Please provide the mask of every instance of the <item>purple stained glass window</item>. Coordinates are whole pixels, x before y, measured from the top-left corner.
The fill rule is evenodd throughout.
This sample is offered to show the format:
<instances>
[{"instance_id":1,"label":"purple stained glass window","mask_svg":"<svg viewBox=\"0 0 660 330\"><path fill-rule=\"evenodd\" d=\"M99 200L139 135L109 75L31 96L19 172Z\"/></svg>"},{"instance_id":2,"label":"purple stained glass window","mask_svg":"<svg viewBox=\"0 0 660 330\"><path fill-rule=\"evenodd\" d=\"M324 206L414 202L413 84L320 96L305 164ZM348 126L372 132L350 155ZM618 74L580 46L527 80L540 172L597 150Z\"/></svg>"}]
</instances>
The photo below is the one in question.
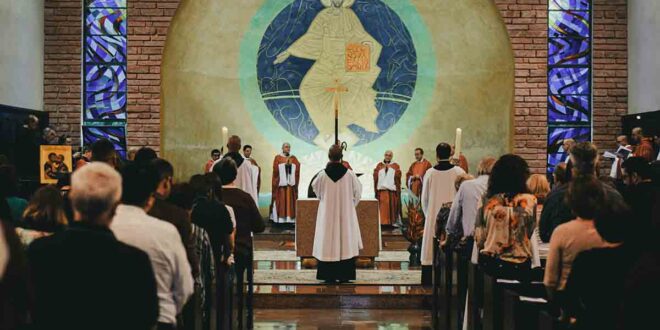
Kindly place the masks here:
<instances>
[{"instance_id":1,"label":"purple stained glass window","mask_svg":"<svg viewBox=\"0 0 660 330\"><path fill-rule=\"evenodd\" d=\"M85 62L90 63L121 63L126 61L126 37L122 36L87 36L86 39L85 58Z\"/></svg>"},{"instance_id":2,"label":"purple stained glass window","mask_svg":"<svg viewBox=\"0 0 660 330\"><path fill-rule=\"evenodd\" d=\"M555 127L548 129L548 172L551 173L556 165L566 160L567 154L562 145L564 140L569 138L573 139L577 142L591 141L591 129L588 127Z\"/></svg>"},{"instance_id":3,"label":"purple stained glass window","mask_svg":"<svg viewBox=\"0 0 660 330\"><path fill-rule=\"evenodd\" d=\"M574 95L583 95L590 94L590 81L589 68L585 67L571 67L567 68L553 68L549 69L548 78L549 89L551 94Z\"/></svg>"},{"instance_id":4,"label":"purple stained glass window","mask_svg":"<svg viewBox=\"0 0 660 330\"><path fill-rule=\"evenodd\" d=\"M557 164L565 160L566 155L561 145L564 139L572 138L578 141L591 141L591 125L592 121L591 100L591 41L591 0L548 0L548 109L547 113L548 129L548 173L552 172Z\"/></svg>"},{"instance_id":5,"label":"purple stained glass window","mask_svg":"<svg viewBox=\"0 0 660 330\"><path fill-rule=\"evenodd\" d=\"M102 138L107 139L113 143L116 149L122 157L126 158L127 82L127 35L126 0L84 0L84 16L85 20L83 42L83 73L82 114L83 118L82 135L84 144L90 144Z\"/></svg>"},{"instance_id":6,"label":"purple stained glass window","mask_svg":"<svg viewBox=\"0 0 660 330\"><path fill-rule=\"evenodd\" d=\"M590 60L590 44L588 39L574 38L552 38L549 40L548 59L548 65L588 65Z\"/></svg>"},{"instance_id":7,"label":"purple stained glass window","mask_svg":"<svg viewBox=\"0 0 660 330\"><path fill-rule=\"evenodd\" d=\"M101 7L102 8L109 8L126 7L126 1L128 0L85 0L86 3L89 8Z\"/></svg>"},{"instance_id":8,"label":"purple stained glass window","mask_svg":"<svg viewBox=\"0 0 660 330\"><path fill-rule=\"evenodd\" d=\"M582 11L551 11L548 13L549 25L549 37L561 37L582 38L590 37L590 19L588 11L580 12Z\"/></svg>"},{"instance_id":9,"label":"purple stained glass window","mask_svg":"<svg viewBox=\"0 0 660 330\"><path fill-rule=\"evenodd\" d=\"M588 10L591 8L589 0L549 0L549 9L552 10Z\"/></svg>"},{"instance_id":10,"label":"purple stained glass window","mask_svg":"<svg viewBox=\"0 0 660 330\"><path fill-rule=\"evenodd\" d=\"M95 120L126 120L126 101L127 96L125 92L95 92L86 94L86 107L84 115L84 120L94 121Z\"/></svg>"},{"instance_id":11,"label":"purple stained glass window","mask_svg":"<svg viewBox=\"0 0 660 330\"><path fill-rule=\"evenodd\" d=\"M116 127L109 126L105 127L101 126L96 127L92 126L85 126L83 129L83 140L85 145L90 145L100 139L106 139L110 141L114 144L116 150L123 159L127 158L126 157L126 130L124 126L120 126Z\"/></svg>"},{"instance_id":12,"label":"purple stained glass window","mask_svg":"<svg viewBox=\"0 0 660 330\"><path fill-rule=\"evenodd\" d=\"M86 28L89 35L126 35L126 30L125 9L115 8L90 8L86 16Z\"/></svg>"},{"instance_id":13,"label":"purple stained glass window","mask_svg":"<svg viewBox=\"0 0 660 330\"><path fill-rule=\"evenodd\" d=\"M566 122L573 123L578 122L585 123L589 123L591 115L590 110L590 100L589 96L548 95L548 121L554 123L559 123Z\"/></svg>"}]
</instances>

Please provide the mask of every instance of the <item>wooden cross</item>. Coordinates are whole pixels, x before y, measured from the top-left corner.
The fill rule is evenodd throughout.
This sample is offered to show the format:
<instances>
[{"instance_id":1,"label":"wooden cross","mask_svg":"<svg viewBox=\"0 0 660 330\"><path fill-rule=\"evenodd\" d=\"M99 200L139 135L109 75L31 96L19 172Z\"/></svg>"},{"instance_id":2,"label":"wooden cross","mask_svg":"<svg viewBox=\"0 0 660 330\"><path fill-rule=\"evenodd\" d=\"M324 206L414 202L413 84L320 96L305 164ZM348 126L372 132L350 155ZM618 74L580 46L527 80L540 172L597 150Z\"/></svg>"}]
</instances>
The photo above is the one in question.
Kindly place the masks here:
<instances>
[{"instance_id":1,"label":"wooden cross","mask_svg":"<svg viewBox=\"0 0 660 330\"><path fill-rule=\"evenodd\" d=\"M334 87L330 87L326 88L326 92L333 93L333 101L335 117L335 144L339 145L338 130L338 123L339 109L340 93L348 92L348 88L340 84L339 80L335 78L335 83Z\"/></svg>"}]
</instances>

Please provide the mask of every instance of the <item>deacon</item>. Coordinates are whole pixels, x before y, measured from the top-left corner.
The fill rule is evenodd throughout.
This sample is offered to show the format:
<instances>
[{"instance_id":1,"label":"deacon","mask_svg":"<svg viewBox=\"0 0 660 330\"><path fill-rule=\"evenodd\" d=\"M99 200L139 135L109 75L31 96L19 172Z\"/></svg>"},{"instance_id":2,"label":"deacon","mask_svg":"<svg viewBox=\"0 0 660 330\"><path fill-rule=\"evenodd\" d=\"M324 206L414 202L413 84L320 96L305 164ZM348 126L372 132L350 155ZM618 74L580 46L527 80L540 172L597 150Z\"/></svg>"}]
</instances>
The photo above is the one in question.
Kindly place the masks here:
<instances>
[{"instance_id":1,"label":"deacon","mask_svg":"<svg viewBox=\"0 0 660 330\"><path fill-rule=\"evenodd\" d=\"M237 176L234 184L239 188L249 194L258 206L258 191L257 182L254 178L254 172L252 163L246 160L239 152L241 148L241 138L233 134L228 140L227 144L228 152L224 155L222 159L227 158L233 159L237 166ZM215 166L220 162L216 162Z\"/></svg>"},{"instance_id":2,"label":"deacon","mask_svg":"<svg viewBox=\"0 0 660 330\"><path fill-rule=\"evenodd\" d=\"M272 193L271 214L270 219L276 223L295 223L295 209L298 193L298 187L300 175L300 164L296 157L290 154L291 145L285 142L282 146L282 153L275 156L273 163L272 188Z\"/></svg>"},{"instance_id":3,"label":"deacon","mask_svg":"<svg viewBox=\"0 0 660 330\"><path fill-rule=\"evenodd\" d=\"M334 144L329 151L329 162L324 171L320 172L312 184L314 192L320 200L317 215L313 251L313 256L319 260L317 271L317 279L330 283L337 282L344 283L356 279L355 260L363 246L357 215L356 207L360 199L362 187L356 175L341 164L342 154L342 148Z\"/></svg>"},{"instance_id":4,"label":"deacon","mask_svg":"<svg viewBox=\"0 0 660 330\"><path fill-rule=\"evenodd\" d=\"M401 221L401 201L400 197L401 187L401 179L402 173L398 164L392 162L393 152L389 150L384 153L384 160L377 165L373 174L374 179L375 195L379 203L379 216L381 225L393 225L398 226Z\"/></svg>"},{"instance_id":5,"label":"deacon","mask_svg":"<svg viewBox=\"0 0 660 330\"><path fill-rule=\"evenodd\" d=\"M250 162L253 166L253 179L256 180L257 184L257 191L260 191L261 185L261 169L257 162L252 158L251 157L252 149L253 149L251 145L246 144L243 148L243 155L246 160L250 161Z\"/></svg>"},{"instance_id":6,"label":"deacon","mask_svg":"<svg viewBox=\"0 0 660 330\"><path fill-rule=\"evenodd\" d=\"M406 178L407 186L410 191L413 195L418 197L421 195L423 178L426 171L432 167L432 165L429 161L424 158L424 152L422 148L416 148L414 152L415 160L411 165L407 173Z\"/></svg>"}]
</instances>

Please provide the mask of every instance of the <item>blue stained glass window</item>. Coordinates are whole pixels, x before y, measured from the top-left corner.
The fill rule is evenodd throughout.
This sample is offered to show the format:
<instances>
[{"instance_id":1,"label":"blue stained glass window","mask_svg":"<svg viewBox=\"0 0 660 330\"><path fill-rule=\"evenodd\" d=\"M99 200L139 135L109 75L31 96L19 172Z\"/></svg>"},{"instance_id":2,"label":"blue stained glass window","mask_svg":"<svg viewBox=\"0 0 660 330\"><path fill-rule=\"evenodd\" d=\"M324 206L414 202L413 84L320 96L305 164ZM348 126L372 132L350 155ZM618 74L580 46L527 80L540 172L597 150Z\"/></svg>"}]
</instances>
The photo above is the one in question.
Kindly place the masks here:
<instances>
[{"instance_id":1,"label":"blue stained glass window","mask_svg":"<svg viewBox=\"0 0 660 330\"><path fill-rule=\"evenodd\" d=\"M591 32L592 5L591 0L548 0L548 107L547 111L548 133L547 151L548 155L547 169L550 174L556 165L566 159L567 155L562 146L563 140L571 138L577 141L591 141L592 112L591 91L592 87Z\"/></svg>"},{"instance_id":2,"label":"blue stained glass window","mask_svg":"<svg viewBox=\"0 0 660 330\"><path fill-rule=\"evenodd\" d=\"M84 0L83 16L85 20L83 42L83 88L82 107L83 115L82 135L84 144L90 144L102 138L107 139L113 143L116 149L122 157L126 157L127 83L127 35L126 0Z\"/></svg>"}]
</instances>

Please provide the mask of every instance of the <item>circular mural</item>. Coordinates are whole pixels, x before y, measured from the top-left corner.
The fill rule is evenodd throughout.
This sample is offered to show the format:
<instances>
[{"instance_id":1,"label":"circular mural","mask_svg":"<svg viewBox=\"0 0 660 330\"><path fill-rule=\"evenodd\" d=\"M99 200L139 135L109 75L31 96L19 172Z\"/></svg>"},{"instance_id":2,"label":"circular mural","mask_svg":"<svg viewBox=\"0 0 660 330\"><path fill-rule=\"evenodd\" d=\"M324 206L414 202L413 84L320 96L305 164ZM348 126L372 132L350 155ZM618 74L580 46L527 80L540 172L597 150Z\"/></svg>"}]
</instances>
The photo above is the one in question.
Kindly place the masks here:
<instances>
[{"instance_id":1,"label":"circular mural","mask_svg":"<svg viewBox=\"0 0 660 330\"><path fill-rule=\"evenodd\" d=\"M394 126L405 112L412 100L417 80L417 55L410 33L396 12L380 0L295 0L280 11L272 20L264 33L259 46L256 65L259 91L268 110L279 124L291 134L313 145L326 146L334 140L334 109L339 108L339 138L354 145L364 144L379 138Z\"/></svg>"}]
</instances>

